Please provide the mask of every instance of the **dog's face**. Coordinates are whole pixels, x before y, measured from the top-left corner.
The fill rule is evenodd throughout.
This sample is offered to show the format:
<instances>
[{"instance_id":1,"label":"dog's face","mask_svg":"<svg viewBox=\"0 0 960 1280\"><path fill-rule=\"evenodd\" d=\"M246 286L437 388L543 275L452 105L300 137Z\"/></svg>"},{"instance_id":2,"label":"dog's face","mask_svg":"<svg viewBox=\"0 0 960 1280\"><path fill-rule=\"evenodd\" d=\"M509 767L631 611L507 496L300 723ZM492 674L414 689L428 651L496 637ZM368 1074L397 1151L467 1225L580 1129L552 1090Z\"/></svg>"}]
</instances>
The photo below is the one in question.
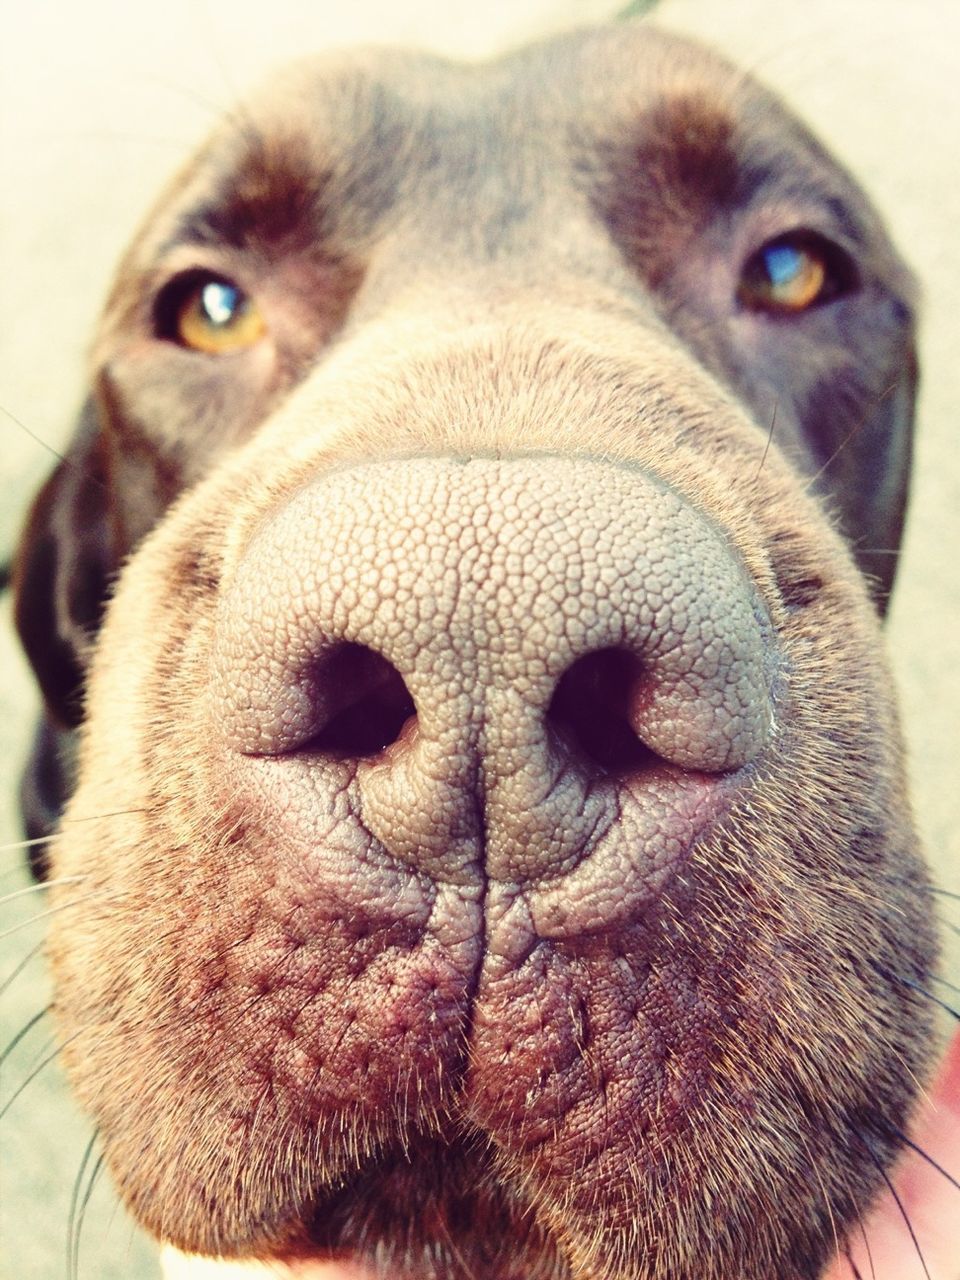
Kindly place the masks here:
<instances>
[{"instance_id":1,"label":"dog's face","mask_svg":"<svg viewBox=\"0 0 960 1280\"><path fill-rule=\"evenodd\" d=\"M702 50L639 27L567 37L481 69L381 53L303 63L230 119L161 201L125 260L96 342L93 390L72 456L37 501L19 564L19 621L60 736L83 719L74 795L50 858L58 876L83 878L82 911L63 903L50 937L65 1060L123 1195L146 1227L187 1251L274 1259L347 1258L385 1277L813 1280L882 1182L928 1062L929 1023L918 995L936 951L904 790L890 681L879 654L879 623L903 516L913 384L911 282L853 183L763 90ZM32 786L33 821L58 798Z\"/></svg>"}]
</instances>

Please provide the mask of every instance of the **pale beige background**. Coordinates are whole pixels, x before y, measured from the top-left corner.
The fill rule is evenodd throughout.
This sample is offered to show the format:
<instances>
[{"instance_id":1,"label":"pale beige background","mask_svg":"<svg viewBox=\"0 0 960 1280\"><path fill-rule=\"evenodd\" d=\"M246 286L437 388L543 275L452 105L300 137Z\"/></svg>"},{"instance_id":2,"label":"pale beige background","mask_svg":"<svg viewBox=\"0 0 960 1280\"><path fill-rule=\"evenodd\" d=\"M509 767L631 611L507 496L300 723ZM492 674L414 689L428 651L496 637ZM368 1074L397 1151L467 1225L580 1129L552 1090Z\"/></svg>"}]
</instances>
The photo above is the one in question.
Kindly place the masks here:
<instances>
[{"instance_id":1,"label":"pale beige background","mask_svg":"<svg viewBox=\"0 0 960 1280\"><path fill-rule=\"evenodd\" d=\"M374 39L426 44L448 52L476 55L618 9L602 0L485 0L481 4L355 0L348 11L324 0L270 0L260 8L245 0L165 0L153 8L119 0L37 0L29 7L5 0L0 52L0 554L7 555L27 497L52 460L34 437L57 447L82 390L84 345L118 251L160 182L234 94L273 61L320 45ZM924 385L909 539L888 635L910 743L915 799L927 845L945 883L960 887L956 727L960 714L960 422L960 5L954 0L807 0L774 5L768 0L663 0L658 20L713 39L786 93L872 190L925 286ZM0 1274L8 1280L66 1280L66 1228L70 1191L88 1136L52 1067L44 1069L0 1124ZM79 1276L93 1280L141 1280L154 1275L150 1252L100 1186L86 1219ZM0 653L0 842L16 838L12 791L31 716L32 694L8 635L5 612ZM0 1048L46 1000L42 966L35 960L0 998ZM16 928L43 905L28 896L0 906L0 983L35 943L41 926ZM49 1032L38 1027L0 1074L0 1105L49 1050ZM0 851L0 896L24 887L17 851ZM943 913L960 925L960 905Z\"/></svg>"}]
</instances>

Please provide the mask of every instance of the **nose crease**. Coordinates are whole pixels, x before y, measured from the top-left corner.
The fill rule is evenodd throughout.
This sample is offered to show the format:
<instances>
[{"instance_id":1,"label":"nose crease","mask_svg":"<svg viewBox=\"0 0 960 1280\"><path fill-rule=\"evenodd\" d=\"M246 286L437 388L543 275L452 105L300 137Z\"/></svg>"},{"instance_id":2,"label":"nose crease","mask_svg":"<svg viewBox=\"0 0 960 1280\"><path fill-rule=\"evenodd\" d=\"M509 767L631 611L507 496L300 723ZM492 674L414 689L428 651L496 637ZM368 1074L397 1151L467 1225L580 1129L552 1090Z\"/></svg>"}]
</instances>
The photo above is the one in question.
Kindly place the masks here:
<instances>
[{"instance_id":1,"label":"nose crease","mask_svg":"<svg viewBox=\"0 0 960 1280\"><path fill-rule=\"evenodd\" d=\"M240 752L299 755L324 742L325 717L344 700L330 655L343 645L367 648L395 674L387 676L368 658L375 692L411 715L394 739L355 768L356 809L363 827L393 856L441 880L529 890L528 916L547 936L597 926L657 889L661 870L681 855L717 811L717 779L755 759L772 731L771 659L756 590L724 537L673 491L647 473L594 459L520 458L419 458L343 470L303 487L253 536L222 599L215 659L215 694L229 744Z\"/></svg>"},{"instance_id":2,"label":"nose crease","mask_svg":"<svg viewBox=\"0 0 960 1280\"><path fill-rule=\"evenodd\" d=\"M464 872L474 871L480 862L483 837L482 811L470 798L477 795L475 754L468 741L450 752L444 739L430 740L418 735L418 741L399 751L389 761L368 763L358 770L362 818L369 831L398 858L416 866L423 866L440 879L455 881ZM429 815L429 832L425 832L425 815Z\"/></svg>"}]
</instances>

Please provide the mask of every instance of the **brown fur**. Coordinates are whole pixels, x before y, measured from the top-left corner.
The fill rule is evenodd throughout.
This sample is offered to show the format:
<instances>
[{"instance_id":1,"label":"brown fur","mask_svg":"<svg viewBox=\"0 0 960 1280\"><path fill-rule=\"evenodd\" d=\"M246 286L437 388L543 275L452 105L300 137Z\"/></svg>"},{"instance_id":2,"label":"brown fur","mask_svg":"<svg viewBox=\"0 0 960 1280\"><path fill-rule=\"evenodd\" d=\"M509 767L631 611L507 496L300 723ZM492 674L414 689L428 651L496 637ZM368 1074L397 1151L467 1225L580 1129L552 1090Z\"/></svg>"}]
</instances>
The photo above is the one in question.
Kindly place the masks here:
<instances>
[{"instance_id":1,"label":"brown fur","mask_svg":"<svg viewBox=\"0 0 960 1280\"><path fill-rule=\"evenodd\" d=\"M913 384L912 284L861 193L772 98L708 53L645 28L618 28L555 41L479 71L387 52L305 63L228 123L161 200L124 262L95 346L91 401L72 454L38 500L20 553L18 618L49 705L37 766L84 719L75 792L50 858L56 875L84 877L81 901L54 916L51 945L66 1063L124 1197L147 1228L187 1250L260 1257L351 1256L390 1276L690 1280L812 1280L876 1193L928 1062L929 1020L907 983L925 981L935 957L877 614L891 585L905 499ZM337 467L420 454L597 457L655 473L726 534L768 611L787 670L773 741L739 779L732 811L696 845L654 909L612 932L540 947L513 966L487 967L467 994L428 933L309 893L258 790L276 761L252 763L244 790L207 703L218 606L257 528L307 481ZM858 287L832 305L794 318L758 316L735 305L738 270L760 243L800 226L838 241L857 264ZM156 337L156 295L174 272L214 268L258 297L272 340L243 357L204 359ZM404 1023L409 956L435 975L427 1003L437 1039ZM35 768L26 798L34 831L52 821L69 777L46 789ZM383 991L401 988L389 1037L373 1032ZM577 1138L584 1109L601 1106L604 1123L590 1140ZM107 577L120 574L102 629Z\"/></svg>"}]
</instances>

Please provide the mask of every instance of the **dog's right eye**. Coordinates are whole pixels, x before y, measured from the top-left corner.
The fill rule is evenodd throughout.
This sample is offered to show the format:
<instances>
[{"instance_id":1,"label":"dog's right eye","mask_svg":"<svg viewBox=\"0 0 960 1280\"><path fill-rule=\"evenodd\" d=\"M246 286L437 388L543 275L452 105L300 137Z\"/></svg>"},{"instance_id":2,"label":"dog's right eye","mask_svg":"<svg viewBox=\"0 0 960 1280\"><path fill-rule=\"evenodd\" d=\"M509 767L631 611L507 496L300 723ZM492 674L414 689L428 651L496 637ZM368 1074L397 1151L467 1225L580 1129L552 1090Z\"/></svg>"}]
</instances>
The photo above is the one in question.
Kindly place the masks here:
<instances>
[{"instance_id":1,"label":"dog's right eye","mask_svg":"<svg viewBox=\"0 0 960 1280\"><path fill-rule=\"evenodd\" d=\"M161 291L154 308L155 329L158 337L204 354L221 355L242 351L254 346L266 333L266 326L262 315L255 303L244 291L228 279L207 273L192 272L174 279Z\"/></svg>"},{"instance_id":2,"label":"dog's right eye","mask_svg":"<svg viewBox=\"0 0 960 1280\"><path fill-rule=\"evenodd\" d=\"M795 316L832 301L855 288L857 283L856 269L851 259L840 247L819 234L799 229L780 236L763 245L749 258L742 271L737 296L743 307L776 316Z\"/></svg>"}]
</instances>

